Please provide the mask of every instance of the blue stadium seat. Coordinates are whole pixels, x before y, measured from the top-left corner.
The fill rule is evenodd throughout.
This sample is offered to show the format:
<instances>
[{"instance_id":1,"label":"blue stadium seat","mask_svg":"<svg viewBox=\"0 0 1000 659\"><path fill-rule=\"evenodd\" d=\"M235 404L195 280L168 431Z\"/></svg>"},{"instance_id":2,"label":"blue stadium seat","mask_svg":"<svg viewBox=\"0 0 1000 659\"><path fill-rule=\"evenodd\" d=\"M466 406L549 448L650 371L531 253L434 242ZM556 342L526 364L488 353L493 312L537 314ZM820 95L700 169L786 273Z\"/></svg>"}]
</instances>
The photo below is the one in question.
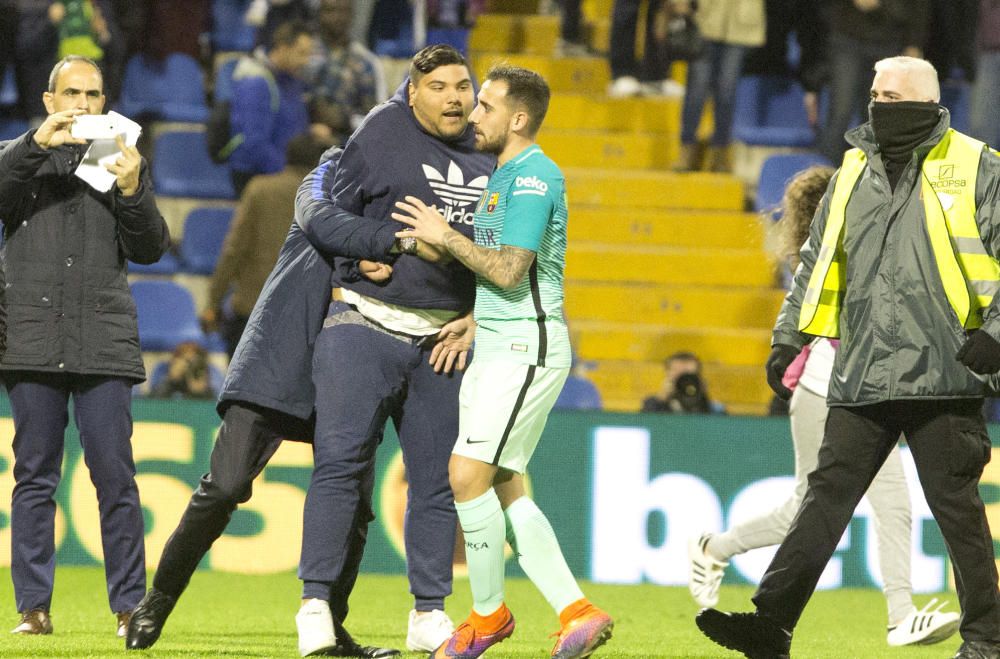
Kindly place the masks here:
<instances>
[{"instance_id":1,"label":"blue stadium seat","mask_svg":"<svg viewBox=\"0 0 1000 659\"><path fill-rule=\"evenodd\" d=\"M9 118L0 118L0 141L13 139L25 133L29 129L29 125L27 121L21 119Z\"/></svg>"},{"instance_id":2,"label":"blue stadium seat","mask_svg":"<svg viewBox=\"0 0 1000 659\"><path fill-rule=\"evenodd\" d=\"M185 220L180 249L180 253L184 271L189 273L209 275L213 273L233 216L233 208L203 208L194 208Z\"/></svg>"},{"instance_id":3,"label":"blue stadium seat","mask_svg":"<svg viewBox=\"0 0 1000 659\"><path fill-rule=\"evenodd\" d=\"M3 78L0 81L0 106L12 106L16 104L18 100L18 94L14 74L14 66L9 64L6 68Z\"/></svg>"},{"instance_id":4,"label":"blue stadium seat","mask_svg":"<svg viewBox=\"0 0 1000 659\"><path fill-rule=\"evenodd\" d=\"M196 314L193 299L188 290L178 284L168 280L142 280L131 283L131 290L137 306L140 346L143 351L171 351L180 343L191 341L204 345L205 339Z\"/></svg>"},{"instance_id":5,"label":"blue stadium seat","mask_svg":"<svg viewBox=\"0 0 1000 659\"><path fill-rule=\"evenodd\" d=\"M772 155L765 160L761 168L755 200L754 207L757 212L769 212L776 221L780 216L776 210L781 201L785 187L789 180L798 173L814 165L832 165L827 159L818 153L809 152L805 153L783 154Z\"/></svg>"},{"instance_id":6,"label":"blue stadium seat","mask_svg":"<svg viewBox=\"0 0 1000 659\"><path fill-rule=\"evenodd\" d=\"M255 27L247 25L243 20L249 4L249 0L212 0L212 28L211 38L214 51L240 51L247 52L253 49L255 45L257 31Z\"/></svg>"},{"instance_id":7,"label":"blue stadium seat","mask_svg":"<svg viewBox=\"0 0 1000 659\"><path fill-rule=\"evenodd\" d=\"M155 275L172 275L176 273L180 270L178 259L172 253L168 252L163 255L157 263L149 264L139 264L129 261L128 264L128 274Z\"/></svg>"},{"instance_id":8,"label":"blue stadium seat","mask_svg":"<svg viewBox=\"0 0 1000 659\"><path fill-rule=\"evenodd\" d=\"M593 383L585 378L570 374L554 405L554 409L571 410L602 410L602 401L599 391Z\"/></svg>"},{"instance_id":9,"label":"blue stadium seat","mask_svg":"<svg viewBox=\"0 0 1000 659\"><path fill-rule=\"evenodd\" d=\"M152 173L156 194L163 196L223 199L234 199L235 195L230 176L228 167L213 162L208 154L204 133L189 131L168 131L159 135L155 140Z\"/></svg>"},{"instance_id":10,"label":"blue stadium seat","mask_svg":"<svg viewBox=\"0 0 1000 659\"><path fill-rule=\"evenodd\" d=\"M215 75L214 82L213 98L215 103L230 100L232 93L232 79L234 71L239 61L240 57L235 57L225 61L218 69Z\"/></svg>"},{"instance_id":11,"label":"blue stadium seat","mask_svg":"<svg viewBox=\"0 0 1000 659\"><path fill-rule=\"evenodd\" d=\"M782 76L745 76L740 79L737 88L733 139L750 145L792 147L811 147L815 141L815 131L809 124L803 103L804 91L796 80Z\"/></svg>"},{"instance_id":12,"label":"blue stadium seat","mask_svg":"<svg viewBox=\"0 0 1000 659\"><path fill-rule=\"evenodd\" d=\"M959 80L950 80L944 82L941 87L941 104L948 108L951 116L951 127L961 132L968 132L970 124L970 112L971 92L969 83Z\"/></svg>"},{"instance_id":13,"label":"blue stadium seat","mask_svg":"<svg viewBox=\"0 0 1000 659\"><path fill-rule=\"evenodd\" d=\"M197 61L190 56L182 53L171 53L162 61L153 60L140 54L133 56L126 65L118 111L132 119L144 116L167 121L204 122L209 113L205 98L204 76Z\"/></svg>"}]
</instances>

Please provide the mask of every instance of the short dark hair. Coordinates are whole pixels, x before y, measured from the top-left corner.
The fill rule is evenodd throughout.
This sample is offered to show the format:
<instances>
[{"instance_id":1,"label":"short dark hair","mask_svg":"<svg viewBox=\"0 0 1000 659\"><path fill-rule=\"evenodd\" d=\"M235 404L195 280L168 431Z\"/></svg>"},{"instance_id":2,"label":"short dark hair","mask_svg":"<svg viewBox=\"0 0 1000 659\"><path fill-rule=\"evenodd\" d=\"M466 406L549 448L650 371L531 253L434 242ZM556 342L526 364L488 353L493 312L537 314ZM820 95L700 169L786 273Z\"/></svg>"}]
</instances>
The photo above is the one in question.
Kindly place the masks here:
<instances>
[{"instance_id":1,"label":"short dark hair","mask_svg":"<svg viewBox=\"0 0 1000 659\"><path fill-rule=\"evenodd\" d=\"M56 89L56 85L59 73L62 67L73 62L84 62L92 66L98 73L101 79L102 88L103 90L103 73L99 65L92 59L88 57L80 55L68 55L57 62L51 71L48 82L48 93L54 93Z\"/></svg>"},{"instance_id":2,"label":"short dark hair","mask_svg":"<svg viewBox=\"0 0 1000 659\"><path fill-rule=\"evenodd\" d=\"M319 163L321 155L334 144L331 140L325 142L314 137L310 132L306 131L295 136L289 140L286 149L286 158L288 166L309 169L316 167Z\"/></svg>"},{"instance_id":3,"label":"short dark hair","mask_svg":"<svg viewBox=\"0 0 1000 659\"><path fill-rule=\"evenodd\" d=\"M665 367L669 367L670 364L676 361L691 361L696 363L700 372L702 364L700 358L695 353L688 351L678 351L667 357L664 363Z\"/></svg>"},{"instance_id":4,"label":"short dark hair","mask_svg":"<svg viewBox=\"0 0 1000 659\"><path fill-rule=\"evenodd\" d=\"M490 68L486 75L486 80L504 81L508 87L506 95L510 102L523 106L529 117L528 129L531 135L536 134L540 128L547 112L551 93L548 85L542 76L535 72L528 69L507 64L499 64Z\"/></svg>"},{"instance_id":5,"label":"short dark hair","mask_svg":"<svg viewBox=\"0 0 1000 659\"><path fill-rule=\"evenodd\" d=\"M425 75L442 66L451 65L469 66L464 55L452 46L445 44L433 44L425 47L413 56L409 69L409 77L412 83L416 84Z\"/></svg>"},{"instance_id":6,"label":"short dark hair","mask_svg":"<svg viewBox=\"0 0 1000 659\"><path fill-rule=\"evenodd\" d=\"M275 28L270 37L267 47L268 52L279 46L293 47L301 36L305 35L311 37L315 36L312 30L305 22L298 20L292 20L280 24Z\"/></svg>"}]
</instances>

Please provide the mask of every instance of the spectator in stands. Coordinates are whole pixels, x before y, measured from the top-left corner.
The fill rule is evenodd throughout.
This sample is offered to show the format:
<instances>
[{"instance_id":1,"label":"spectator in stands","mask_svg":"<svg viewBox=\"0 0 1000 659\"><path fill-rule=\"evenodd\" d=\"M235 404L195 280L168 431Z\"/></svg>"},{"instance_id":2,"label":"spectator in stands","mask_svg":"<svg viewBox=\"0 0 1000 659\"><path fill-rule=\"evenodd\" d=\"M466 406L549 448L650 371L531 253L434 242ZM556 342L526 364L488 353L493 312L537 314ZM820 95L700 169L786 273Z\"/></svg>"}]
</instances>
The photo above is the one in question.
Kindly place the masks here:
<instances>
[{"instance_id":1,"label":"spectator in stands","mask_svg":"<svg viewBox=\"0 0 1000 659\"><path fill-rule=\"evenodd\" d=\"M677 352L667 358L664 365L666 372L661 388L658 392L646 398L642 403L641 412L691 414L725 414L725 408L720 404L711 400L702 376L702 365L700 359L692 352Z\"/></svg>"},{"instance_id":2,"label":"spectator in stands","mask_svg":"<svg viewBox=\"0 0 1000 659\"><path fill-rule=\"evenodd\" d=\"M794 0L766 0L766 38L763 47L748 52L743 69L743 75L780 75L797 78L805 93L804 103L810 125L815 128L819 128L819 93L827 82L829 76L826 49L828 27L819 3ZM789 38L793 34L799 48L797 62L793 62L789 50Z\"/></svg>"},{"instance_id":3,"label":"spectator in stands","mask_svg":"<svg viewBox=\"0 0 1000 659\"><path fill-rule=\"evenodd\" d=\"M560 40L558 44L558 53L563 56L579 56L588 54L590 49L584 41L581 26L582 18L581 5L583 0L561 0L560 5L561 14L560 35Z\"/></svg>"},{"instance_id":4,"label":"spectator in stands","mask_svg":"<svg viewBox=\"0 0 1000 659\"><path fill-rule=\"evenodd\" d=\"M4 145L0 153L0 216L4 221L3 267L6 274L7 350L0 364L14 419L14 483L11 520L12 552L11 573L21 622L13 632L27 634L51 634L50 608L54 575L55 486L59 483L70 397L87 466L97 491L109 597L119 635L124 635L130 613L145 592L144 528L130 440L132 432L131 387L145 378L134 307L126 277L126 259L143 264L157 262L170 243L167 226L157 209L148 172L137 151L118 138L119 157L106 167L116 178L110 190L101 193L74 175L86 142L72 137L69 130L76 115L102 113L105 101L100 70L93 61L75 55L55 64L42 102L50 113L41 126Z\"/></svg>"},{"instance_id":5,"label":"spectator in stands","mask_svg":"<svg viewBox=\"0 0 1000 659\"><path fill-rule=\"evenodd\" d=\"M640 6L643 0L615 0L612 10L612 20L609 50L609 58L612 80L608 93L613 97L619 98L639 95L643 93L642 81L659 81L665 78L668 64L662 57L663 51L656 47L655 18L660 10L662 0L648 0L646 7L643 58L640 64L635 58L635 51L638 26L642 24L639 20ZM686 4L690 0L666 0L672 4Z\"/></svg>"},{"instance_id":6,"label":"spectator in stands","mask_svg":"<svg viewBox=\"0 0 1000 659\"><path fill-rule=\"evenodd\" d=\"M49 15L51 0L13 0L8 6L0 7L5 13L13 11L15 15L7 17L16 23L13 46L13 60L18 96L19 115L36 125L42 122L47 114L42 98L46 90L48 72L57 59L58 39L55 27Z\"/></svg>"},{"instance_id":7,"label":"spectator in stands","mask_svg":"<svg viewBox=\"0 0 1000 659\"><path fill-rule=\"evenodd\" d=\"M258 27L257 43L263 45L270 43L273 34L279 25L290 22L299 22L311 25L316 21L319 0L250 0L245 17L245 22L250 25Z\"/></svg>"},{"instance_id":8,"label":"spectator in stands","mask_svg":"<svg viewBox=\"0 0 1000 659\"><path fill-rule=\"evenodd\" d=\"M214 390L211 380L211 371L207 351L196 342L185 342L178 345L167 362L166 372L160 380L152 385L149 396L153 398L171 398L214 399L218 392Z\"/></svg>"},{"instance_id":9,"label":"spectator in stands","mask_svg":"<svg viewBox=\"0 0 1000 659\"><path fill-rule=\"evenodd\" d=\"M211 29L211 0L173 0L166 2L151 0L116 0L115 4L118 21L126 37L127 51L129 55L139 52L155 60L162 60L172 53L183 53L199 61L205 53L206 44L203 38Z\"/></svg>"},{"instance_id":10,"label":"spectator in stands","mask_svg":"<svg viewBox=\"0 0 1000 659\"><path fill-rule=\"evenodd\" d=\"M339 144L349 135L373 106L386 98L386 88L381 63L363 44L351 40L350 30L353 13L353 0L321 0L318 13L319 41L316 54L307 68L304 76L309 86L311 120L327 125Z\"/></svg>"},{"instance_id":11,"label":"spectator in stands","mask_svg":"<svg viewBox=\"0 0 1000 659\"><path fill-rule=\"evenodd\" d=\"M312 54L315 43L310 31L303 22L284 23L276 29L265 53L260 52L242 57L233 73L230 122L232 135L242 135L243 140L233 151L229 159L234 189L239 196L251 178L256 175L280 172L285 167L285 151L289 140L294 136L310 129L303 84L300 77Z\"/></svg>"},{"instance_id":12,"label":"spectator in stands","mask_svg":"<svg viewBox=\"0 0 1000 659\"><path fill-rule=\"evenodd\" d=\"M830 105L827 119L820 132L816 149L831 162L840 163L847 146L843 135L853 122L867 118L868 90L875 61L901 54L918 57L923 53L929 15L929 0L831 0L829 8L830 33L828 47Z\"/></svg>"},{"instance_id":13,"label":"spectator in stands","mask_svg":"<svg viewBox=\"0 0 1000 659\"><path fill-rule=\"evenodd\" d=\"M57 57L62 58L71 55L80 55L90 58L99 64L106 77L104 93L109 102L115 103L119 96L125 61L125 38L117 24L110 0L63 0L51 4L49 14L58 31L58 48Z\"/></svg>"},{"instance_id":14,"label":"spectator in stands","mask_svg":"<svg viewBox=\"0 0 1000 659\"><path fill-rule=\"evenodd\" d=\"M255 177L245 189L226 238L210 284L206 308L201 315L202 326L207 333L219 329L226 343L228 355L232 358L252 310L285 240L293 214L296 191L304 177L313 168L328 145L306 132L291 139L287 148L287 166L279 173Z\"/></svg>"},{"instance_id":15,"label":"spectator in stands","mask_svg":"<svg viewBox=\"0 0 1000 659\"><path fill-rule=\"evenodd\" d=\"M676 169L680 171L692 171L699 168L700 149L697 143L697 132L709 91L712 95L714 112L714 132L709 145L706 168L714 172L728 172L732 171L731 140L737 83L742 72L743 61L748 48L763 45L765 36L765 17L763 0L699 0L694 17L707 43L702 56L688 63L687 84L682 108L681 153Z\"/></svg>"},{"instance_id":16,"label":"spectator in stands","mask_svg":"<svg viewBox=\"0 0 1000 659\"><path fill-rule=\"evenodd\" d=\"M593 410L601 410L603 405L600 393L594 383L585 375L589 367L577 357L574 351L570 373L552 409Z\"/></svg>"},{"instance_id":17,"label":"spectator in stands","mask_svg":"<svg viewBox=\"0 0 1000 659\"><path fill-rule=\"evenodd\" d=\"M995 148L1000 148L1000 124L997 120L997 109L1000 105L1000 3L990 0L980 0L977 36L976 40L977 54L970 112L970 134Z\"/></svg>"}]
</instances>

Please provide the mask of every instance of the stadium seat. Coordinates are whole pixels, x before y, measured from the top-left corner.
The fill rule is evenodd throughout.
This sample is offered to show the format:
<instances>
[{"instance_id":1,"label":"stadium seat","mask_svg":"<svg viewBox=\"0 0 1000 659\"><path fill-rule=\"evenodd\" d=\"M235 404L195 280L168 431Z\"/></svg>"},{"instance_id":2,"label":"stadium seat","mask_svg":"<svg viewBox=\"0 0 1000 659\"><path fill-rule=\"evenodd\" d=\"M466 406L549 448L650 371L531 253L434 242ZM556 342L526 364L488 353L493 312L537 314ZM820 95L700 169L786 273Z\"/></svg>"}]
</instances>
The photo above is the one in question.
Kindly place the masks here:
<instances>
[{"instance_id":1,"label":"stadium seat","mask_svg":"<svg viewBox=\"0 0 1000 659\"><path fill-rule=\"evenodd\" d=\"M959 80L949 80L943 82L941 86L941 104L948 108L951 116L951 127L961 132L968 132L970 124L970 107L971 91L969 83Z\"/></svg>"},{"instance_id":2,"label":"stadium seat","mask_svg":"<svg viewBox=\"0 0 1000 659\"><path fill-rule=\"evenodd\" d=\"M815 140L815 131L809 124L803 103L804 91L797 81L789 77L749 75L741 78L737 88L733 139L750 145L788 147L811 147Z\"/></svg>"},{"instance_id":3,"label":"stadium seat","mask_svg":"<svg viewBox=\"0 0 1000 659\"><path fill-rule=\"evenodd\" d=\"M176 257L171 253L167 252L156 263L150 264L139 264L129 261L128 266L128 274L155 275L172 275L176 273L180 270L179 263Z\"/></svg>"},{"instance_id":4,"label":"stadium seat","mask_svg":"<svg viewBox=\"0 0 1000 659\"><path fill-rule=\"evenodd\" d=\"M188 273L208 275L213 273L233 215L233 208L202 208L193 209L185 220L180 252L183 270Z\"/></svg>"},{"instance_id":5,"label":"stadium seat","mask_svg":"<svg viewBox=\"0 0 1000 659\"><path fill-rule=\"evenodd\" d=\"M776 210L781 201L787 182L798 173L814 165L832 165L827 159L817 153L809 152L805 153L783 154L772 155L765 160L761 168L754 205L756 212L770 212L776 221L780 216Z\"/></svg>"},{"instance_id":6,"label":"stadium seat","mask_svg":"<svg viewBox=\"0 0 1000 659\"><path fill-rule=\"evenodd\" d=\"M18 100L18 94L14 74L14 65L8 65L5 70L4 76L0 81L0 106L12 106L16 104Z\"/></svg>"},{"instance_id":7,"label":"stadium seat","mask_svg":"<svg viewBox=\"0 0 1000 659\"><path fill-rule=\"evenodd\" d=\"M180 343L191 341L204 345L205 337L200 327L191 294L183 287L176 283L166 280L142 280L131 283L131 290L137 307L140 348L145 351L171 351Z\"/></svg>"},{"instance_id":8,"label":"stadium seat","mask_svg":"<svg viewBox=\"0 0 1000 659\"><path fill-rule=\"evenodd\" d=\"M158 195L165 196L225 199L235 199L235 194L227 166L214 163L208 154L204 133L189 131L168 131L159 135L154 144L154 155L152 169L154 186Z\"/></svg>"},{"instance_id":9,"label":"stadium seat","mask_svg":"<svg viewBox=\"0 0 1000 659\"><path fill-rule=\"evenodd\" d=\"M215 103L230 100L232 93L232 80L235 69L239 61L239 57L234 57L227 60L219 66L214 79L213 99Z\"/></svg>"},{"instance_id":10,"label":"stadium seat","mask_svg":"<svg viewBox=\"0 0 1000 659\"><path fill-rule=\"evenodd\" d=\"M13 139L25 133L29 129L29 125L27 121L21 119L9 118L0 118L0 141Z\"/></svg>"},{"instance_id":11,"label":"stadium seat","mask_svg":"<svg viewBox=\"0 0 1000 659\"><path fill-rule=\"evenodd\" d=\"M244 19L250 0L212 0L212 23L213 27L211 35L212 46L215 52L226 51L240 51L247 52L253 49L255 45L257 32L256 28L245 23Z\"/></svg>"},{"instance_id":12,"label":"stadium seat","mask_svg":"<svg viewBox=\"0 0 1000 659\"><path fill-rule=\"evenodd\" d=\"M209 113L205 98L204 76L197 61L190 56L182 53L171 53L162 61L154 60L140 54L134 55L126 65L118 111L128 117L134 119L145 117L167 121L192 122L205 122Z\"/></svg>"},{"instance_id":13,"label":"stadium seat","mask_svg":"<svg viewBox=\"0 0 1000 659\"><path fill-rule=\"evenodd\" d=\"M602 410L602 400L599 392L595 385L587 379L570 374L554 405L554 409L569 410Z\"/></svg>"}]
</instances>

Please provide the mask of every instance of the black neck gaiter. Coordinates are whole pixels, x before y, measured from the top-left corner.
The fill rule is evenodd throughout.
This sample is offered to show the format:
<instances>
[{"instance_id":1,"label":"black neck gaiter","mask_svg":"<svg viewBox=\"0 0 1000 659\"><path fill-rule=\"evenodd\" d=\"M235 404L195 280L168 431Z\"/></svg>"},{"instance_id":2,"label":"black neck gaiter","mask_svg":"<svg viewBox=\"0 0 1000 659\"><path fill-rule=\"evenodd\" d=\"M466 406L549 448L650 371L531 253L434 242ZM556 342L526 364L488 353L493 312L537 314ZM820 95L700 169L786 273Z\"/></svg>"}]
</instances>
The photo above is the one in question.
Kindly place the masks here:
<instances>
[{"instance_id":1,"label":"black neck gaiter","mask_svg":"<svg viewBox=\"0 0 1000 659\"><path fill-rule=\"evenodd\" d=\"M941 106L937 103L931 102L902 101L898 102L873 102L868 106L874 135L882 156L891 188L894 189L906 165L910 160L916 148L928 138L939 122Z\"/></svg>"}]
</instances>

